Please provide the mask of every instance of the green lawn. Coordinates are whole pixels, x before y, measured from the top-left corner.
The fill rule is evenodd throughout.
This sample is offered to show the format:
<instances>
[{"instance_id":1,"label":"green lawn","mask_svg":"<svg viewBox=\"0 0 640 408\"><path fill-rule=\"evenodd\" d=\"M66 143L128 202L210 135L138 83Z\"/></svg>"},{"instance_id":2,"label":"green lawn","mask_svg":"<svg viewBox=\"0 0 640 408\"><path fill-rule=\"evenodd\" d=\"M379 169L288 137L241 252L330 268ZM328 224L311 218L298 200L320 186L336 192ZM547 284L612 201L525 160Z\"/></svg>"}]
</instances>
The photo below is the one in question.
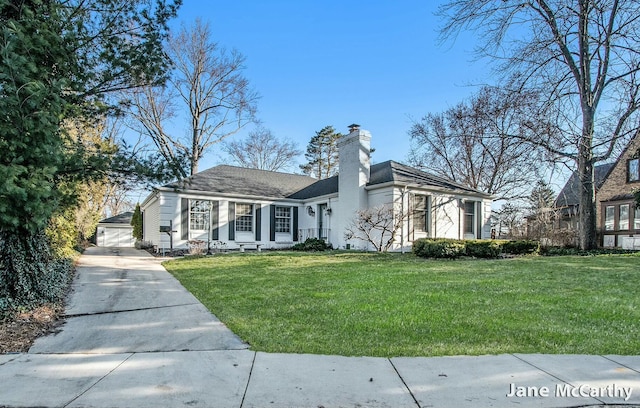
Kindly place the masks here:
<instances>
[{"instance_id":1,"label":"green lawn","mask_svg":"<svg viewBox=\"0 0 640 408\"><path fill-rule=\"evenodd\" d=\"M419 259L412 255L359 253L306 254L302 253L277 252L257 254L229 254L206 258L173 260L163 265L215 314L256 351L379 356L407 356L470 355L519 352L525 353L640 354L640 255L533 257L499 260L474 260L440 261Z\"/></svg>"}]
</instances>

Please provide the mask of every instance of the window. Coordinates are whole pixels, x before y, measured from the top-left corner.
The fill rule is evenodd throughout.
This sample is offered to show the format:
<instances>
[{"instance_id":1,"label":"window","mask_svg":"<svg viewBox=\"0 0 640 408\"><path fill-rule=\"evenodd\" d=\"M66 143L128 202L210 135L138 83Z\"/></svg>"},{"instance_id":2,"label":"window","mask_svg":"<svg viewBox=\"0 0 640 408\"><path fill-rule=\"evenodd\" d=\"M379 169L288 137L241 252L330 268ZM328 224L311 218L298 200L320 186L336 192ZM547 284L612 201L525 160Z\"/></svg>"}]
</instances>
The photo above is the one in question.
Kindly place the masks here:
<instances>
[{"instance_id":1,"label":"window","mask_svg":"<svg viewBox=\"0 0 640 408\"><path fill-rule=\"evenodd\" d=\"M627 168L627 181L629 182L640 181L640 159L638 158L634 158L636 159L632 159L627 162L628 167Z\"/></svg>"},{"instance_id":2,"label":"window","mask_svg":"<svg viewBox=\"0 0 640 408\"><path fill-rule=\"evenodd\" d=\"M629 204L624 204L619 206L619 230L628 230L629 228Z\"/></svg>"},{"instance_id":3,"label":"window","mask_svg":"<svg viewBox=\"0 0 640 408\"><path fill-rule=\"evenodd\" d=\"M251 204L236 203L236 220L235 224L237 232L253 232L253 205Z\"/></svg>"},{"instance_id":4,"label":"window","mask_svg":"<svg viewBox=\"0 0 640 408\"><path fill-rule=\"evenodd\" d=\"M425 195L414 195L413 198L413 212L412 219L413 223L414 231L419 232L429 232L429 197Z\"/></svg>"},{"instance_id":5,"label":"window","mask_svg":"<svg viewBox=\"0 0 640 408\"><path fill-rule=\"evenodd\" d=\"M472 201L464 201L464 234L475 234L475 214L476 202Z\"/></svg>"},{"instance_id":6,"label":"window","mask_svg":"<svg viewBox=\"0 0 640 408\"><path fill-rule=\"evenodd\" d=\"M277 206L275 209L275 233L291 233L291 207L283 207Z\"/></svg>"},{"instance_id":7,"label":"window","mask_svg":"<svg viewBox=\"0 0 640 408\"><path fill-rule=\"evenodd\" d=\"M605 209L605 230L609 231L614 230L615 212L615 207L613 206L606 206Z\"/></svg>"},{"instance_id":8,"label":"window","mask_svg":"<svg viewBox=\"0 0 640 408\"><path fill-rule=\"evenodd\" d=\"M636 230L640 230L640 207L635 209L634 224L634 229Z\"/></svg>"},{"instance_id":9,"label":"window","mask_svg":"<svg viewBox=\"0 0 640 408\"><path fill-rule=\"evenodd\" d=\"M190 200L189 229L197 231L204 231L208 230L210 225L209 221L210 217L210 202L203 200Z\"/></svg>"}]
</instances>

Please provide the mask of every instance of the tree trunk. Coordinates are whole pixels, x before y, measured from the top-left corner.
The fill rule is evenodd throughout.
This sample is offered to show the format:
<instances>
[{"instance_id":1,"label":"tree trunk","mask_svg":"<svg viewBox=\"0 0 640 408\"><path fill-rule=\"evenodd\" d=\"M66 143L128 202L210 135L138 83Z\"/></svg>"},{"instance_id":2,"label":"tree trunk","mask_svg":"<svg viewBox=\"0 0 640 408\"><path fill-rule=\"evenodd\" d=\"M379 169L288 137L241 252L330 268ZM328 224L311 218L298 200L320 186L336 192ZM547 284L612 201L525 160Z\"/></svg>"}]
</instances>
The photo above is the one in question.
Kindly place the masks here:
<instances>
[{"instance_id":1,"label":"tree trunk","mask_svg":"<svg viewBox=\"0 0 640 408\"><path fill-rule=\"evenodd\" d=\"M190 160L190 175L192 176L198 173L198 163L200 158L199 151L199 144L200 138L198 126L199 122L194 120L193 123L192 149Z\"/></svg>"},{"instance_id":2,"label":"tree trunk","mask_svg":"<svg viewBox=\"0 0 640 408\"><path fill-rule=\"evenodd\" d=\"M578 162L578 173L580 184L580 188L579 221L580 225L579 232L579 245L582 250L587 250L596 248L598 244L597 240L596 217L595 183L594 178L594 169L592 143L593 133L593 119L589 115L585 115L583 121L583 133L579 147Z\"/></svg>"}]
</instances>

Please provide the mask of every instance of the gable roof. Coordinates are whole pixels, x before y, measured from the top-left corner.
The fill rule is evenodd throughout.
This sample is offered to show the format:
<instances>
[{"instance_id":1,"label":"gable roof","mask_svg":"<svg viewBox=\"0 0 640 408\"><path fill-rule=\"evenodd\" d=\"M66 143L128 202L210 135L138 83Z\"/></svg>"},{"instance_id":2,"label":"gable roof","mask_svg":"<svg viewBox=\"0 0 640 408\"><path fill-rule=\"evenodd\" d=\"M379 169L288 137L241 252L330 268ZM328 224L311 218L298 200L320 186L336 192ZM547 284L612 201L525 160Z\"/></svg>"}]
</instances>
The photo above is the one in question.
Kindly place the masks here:
<instances>
[{"instance_id":1,"label":"gable roof","mask_svg":"<svg viewBox=\"0 0 640 408\"><path fill-rule=\"evenodd\" d=\"M578 205L580 201L579 194L579 190L580 186L578 173L575 170L559 194L555 202L555 206L559 208ZM602 186L608 175L615 165L615 163L606 163L594 167L595 188L597 192Z\"/></svg>"},{"instance_id":2,"label":"gable roof","mask_svg":"<svg viewBox=\"0 0 640 408\"><path fill-rule=\"evenodd\" d=\"M133 212L128 211L130 212L125 212L99 221L100 224L131 224L131 223Z\"/></svg>"},{"instance_id":3,"label":"gable roof","mask_svg":"<svg viewBox=\"0 0 640 408\"><path fill-rule=\"evenodd\" d=\"M308 176L239 167L227 165L219 165L173 183L162 186L166 189L177 189L183 191L203 191L211 193L257 196L279 198L284 198L316 182L318 180Z\"/></svg>"},{"instance_id":4,"label":"gable roof","mask_svg":"<svg viewBox=\"0 0 640 408\"><path fill-rule=\"evenodd\" d=\"M402 184L409 184L450 190L454 192L464 193L479 194L488 197L491 195L461 184L403 164L393 161L387 161L371 166L369 186L391 182Z\"/></svg>"},{"instance_id":5,"label":"gable roof","mask_svg":"<svg viewBox=\"0 0 640 408\"><path fill-rule=\"evenodd\" d=\"M303 200L338 193L339 181L339 175L319 180L308 176L254 169L225 165L219 165L178 181L166 185L161 188L184 191L195 191L222 194L255 196ZM368 187L387 183L408 184L427 187L451 190L453 192L468 193L490 197L490 195L454 182L394 161L385 161L371 166Z\"/></svg>"},{"instance_id":6,"label":"gable roof","mask_svg":"<svg viewBox=\"0 0 640 408\"><path fill-rule=\"evenodd\" d=\"M489 197L490 195L449 180L431 174L409 166L391 160L372 165L370 169L370 177L367 186L373 186L388 183L395 183L403 185L409 184L427 187L446 189L454 192L478 194ZM289 198L300 199L308 199L338 192L339 178L340 175L321 180L289 196Z\"/></svg>"}]
</instances>

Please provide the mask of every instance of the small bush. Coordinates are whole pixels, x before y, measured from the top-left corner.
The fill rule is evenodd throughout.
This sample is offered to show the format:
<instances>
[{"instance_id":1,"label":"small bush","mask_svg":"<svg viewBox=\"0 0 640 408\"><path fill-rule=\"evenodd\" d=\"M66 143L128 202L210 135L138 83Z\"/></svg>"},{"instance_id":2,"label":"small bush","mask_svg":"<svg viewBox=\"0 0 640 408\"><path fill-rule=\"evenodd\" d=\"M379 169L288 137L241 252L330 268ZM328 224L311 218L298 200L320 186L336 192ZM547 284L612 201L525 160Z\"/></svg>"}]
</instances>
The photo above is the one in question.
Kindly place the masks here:
<instances>
[{"instance_id":1,"label":"small bush","mask_svg":"<svg viewBox=\"0 0 640 408\"><path fill-rule=\"evenodd\" d=\"M189 254L192 255L201 255L205 253L207 248L207 242L202 240L189 240L188 242Z\"/></svg>"},{"instance_id":2,"label":"small bush","mask_svg":"<svg viewBox=\"0 0 640 408\"><path fill-rule=\"evenodd\" d=\"M448 239L420 239L415 241L412 249L415 255L427 258L443 258L454 259L466 254L465 253L465 246L464 241Z\"/></svg>"},{"instance_id":3,"label":"small bush","mask_svg":"<svg viewBox=\"0 0 640 408\"><path fill-rule=\"evenodd\" d=\"M136 241L134 245L136 249L147 250L153 249L154 248L154 244L150 241Z\"/></svg>"},{"instance_id":4,"label":"small bush","mask_svg":"<svg viewBox=\"0 0 640 408\"><path fill-rule=\"evenodd\" d=\"M331 245L326 243L324 240L315 238L309 238L302 243L299 243L293 246L292 250L296 251L317 252L325 251L333 249Z\"/></svg>"},{"instance_id":5,"label":"small bush","mask_svg":"<svg viewBox=\"0 0 640 408\"><path fill-rule=\"evenodd\" d=\"M487 240L477 240L473 241L469 240L470 241L465 241L465 252L467 256L479 258L499 258L501 254L502 250L502 245L503 241Z\"/></svg>"},{"instance_id":6,"label":"small bush","mask_svg":"<svg viewBox=\"0 0 640 408\"><path fill-rule=\"evenodd\" d=\"M517 255L538 254L540 251L540 244L538 241L528 240L516 240L514 241L505 241L502 245L502 252L508 254Z\"/></svg>"}]
</instances>

